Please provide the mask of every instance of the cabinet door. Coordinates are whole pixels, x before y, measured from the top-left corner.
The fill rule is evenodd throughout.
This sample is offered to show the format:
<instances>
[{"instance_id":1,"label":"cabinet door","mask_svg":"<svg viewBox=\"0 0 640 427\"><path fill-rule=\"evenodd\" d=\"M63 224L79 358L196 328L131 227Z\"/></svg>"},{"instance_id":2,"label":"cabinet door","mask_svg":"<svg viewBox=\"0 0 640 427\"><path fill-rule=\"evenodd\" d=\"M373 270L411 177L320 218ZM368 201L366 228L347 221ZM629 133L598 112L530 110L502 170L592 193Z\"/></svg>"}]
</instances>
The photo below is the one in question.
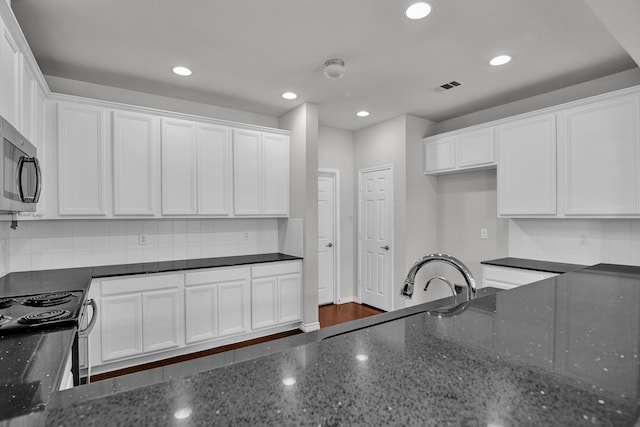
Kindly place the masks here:
<instances>
[{"instance_id":1,"label":"cabinet door","mask_svg":"<svg viewBox=\"0 0 640 427\"><path fill-rule=\"evenodd\" d=\"M455 152L454 137L447 137L431 141L425 143L425 173L439 172L455 169Z\"/></svg>"},{"instance_id":2,"label":"cabinet door","mask_svg":"<svg viewBox=\"0 0 640 427\"><path fill-rule=\"evenodd\" d=\"M143 352L149 352L178 347L180 343L179 329L180 330L179 320L183 310L179 296L178 288L165 290L148 292L142 293L143 315L142 319L143 331Z\"/></svg>"},{"instance_id":3,"label":"cabinet door","mask_svg":"<svg viewBox=\"0 0 640 427\"><path fill-rule=\"evenodd\" d=\"M137 355L142 353L142 298L140 293L103 297L101 302L99 311L101 330L102 361L104 362L128 357Z\"/></svg>"},{"instance_id":4,"label":"cabinet door","mask_svg":"<svg viewBox=\"0 0 640 427\"><path fill-rule=\"evenodd\" d=\"M19 117L19 93L20 87L19 83L20 61L20 54L17 45L0 20L0 114L16 128L20 128Z\"/></svg>"},{"instance_id":5,"label":"cabinet door","mask_svg":"<svg viewBox=\"0 0 640 427\"><path fill-rule=\"evenodd\" d=\"M105 114L104 109L81 105L65 104L60 103L58 107L58 171L59 215L70 215L98 216L106 214L105 207Z\"/></svg>"},{"instance_id":6,"label":"cabinet door","mask_svg":"<svg viewBox=\"0 0 640 427\"><path fill-rule=\"evenodd\" d=\"M218 313L219 333L220 337L247 332L249 330L250 314L248 307L249 299L249 284L248 279L224 283L218 285L219 291Z\"/></svg>"},{"instance_id":7,"label":"cabinet door","mask_svg":"<svg viewBox=\"0 0 640 427\"><path fill-rule=\"evenodd\" d=\"M262 210L265 215L280 215L284 216L288 215L289 207L289 137L284 135L270 134L263 134L261 155L262 161Z\"/></svg>"},{"instance_id":8,"label":"cabinet door","mask_svg":"<svg viewBox=\"0 0 640 427\"><path fill-rule=\"evenodd\" d=\"M234 213L237 215L258 215L262 213L261 198L261 180L262 176L261 165L261 134L258 132L238 129L234 129L233 134L233 143L234 155L233 159L234 171Z\"/></svg>"},{"instance_id":9,"label":"cabinet door","mask_svg":"<svg viewBox=\"0 0 640 427\"><path fill-rule=\"evenodd\" d=\"M497 140L499 153L497 178L498 182L498 214L504 216L533 215L555 215L556 211L556 124L554 114L511 122L497 128Z\"/></svg>"},{"instance_id":10,"label":"cabinet door","mask_svg":"<svg viewBox=\"0 0 640 427\"><path fill-rule=\"evenodd\" d=\"M211 339L217 337L218 333L217 316L218 318L218 287L215 285L203 285L185 289L185 303L186 333L185 340L187 344L190 344ZM227 326L230 322L229 319L225 319Z\"/></svg>"},{"instance_id":11,"label":"cabinet door","mask_svg":"<svg viewBox=\"0 0 640 427\"><path fill-rule=\"evenodd\" d=\"M197 162L196 129L195 124L191 122L169 119L163 119L162 124L162 215L197 215Z\"/></svg>"},{"instance_id":12,"label":"cabinet door","mask_svg":"<svg viewBox=\"0 0 640 427\"><path fill-rule=\"evenodd\" d=\"M200 124L198 130L198 213L202 215L229 215L230 211L229 203L231 187L231 133L229 128L218 126Z\"/></svg>"},{"instance_id":13,"label":"cabinet door","mask_svg":"<svg viewBox=\"0 0 640 427\"><path fill-rule=\"evenodd\" d=\"M293 274L291 275L282 276L278 278L279 292L279 323L283 323L301 320L301 278L300 274Z\"/></svg>"},{"instance_id":14,"label":"cabinet door","mask_svg":"<svg viewBox=\"0 0 640 427\"><path fill-rule=\"evenodd\" d=\"M619 99L597 102L565 111L560 115L562 136L564 207L566 215L600 215L635 214L640 213L640 174L638 170L640 163L640 131L639 126L640 116L637 96L630 96Z\"/></svg>"},{"instance_id":15,"label":"cabinet door","mask_svg":"<svg viewBox=\"0 0 640 427\"><path fill-rule=\"evenodd\" d=\"M35 103L35 95L37 84L36 85L35 75L28 63L23 58L21 68L21 73L20 77L21 81L20 87L21 87L20 99L21 107L21 121L20 131L29 141L33 143L34 137L35 111L34 113Z\"/></svg>"},{"instance_id":16,"label":"cabinet door","mask_svg":"<svg viewBox=\"0 0 640 427\"><path fill-rule=\"evenodd\" d=\"M159 140L157 119L152 116L120 111L113 111L113 153L114 215L154 215L154 201L156 194L156 184L158 180L155 172L159 161Z\"/></svg>"},{"instance_id":17,"label":"cabinet door","mask_svg":"<svg viewBox=\"0 0 640 427\"><path fill-rule=\"evenodd\" d=\"M252 319L252 328L255 329L276 325L278 323L277 302L277 277L266 277L252 280L252 293L251 297Z\"/></svg>"},{"instance_id":18,"label":"cabinet door","mask_svg":"<svg viewBox=\"0 0 640 427\"><path fill-rule=\"evenodd\" d=\"M494 147L494 132L493 128L489 128L456 135L457 168L467 168L495 164Z\"/></svg>"}]
</instances>

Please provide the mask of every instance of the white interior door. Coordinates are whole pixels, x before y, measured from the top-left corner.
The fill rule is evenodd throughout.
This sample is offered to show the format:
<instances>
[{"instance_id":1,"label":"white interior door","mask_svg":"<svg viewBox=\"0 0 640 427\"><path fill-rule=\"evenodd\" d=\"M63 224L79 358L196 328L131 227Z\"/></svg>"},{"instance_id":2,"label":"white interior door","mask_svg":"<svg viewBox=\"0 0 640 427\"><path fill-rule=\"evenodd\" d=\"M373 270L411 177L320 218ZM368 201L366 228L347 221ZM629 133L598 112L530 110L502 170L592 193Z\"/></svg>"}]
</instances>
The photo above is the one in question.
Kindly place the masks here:
<instances>
[{"instance_id":1,"label":"white interior door","mask_svg":"<svg viewBox=\"0 0 640 427\"><path fill-rule=\"evenodd\" d=\"M318 179L318 292L319 290L318 299L319 305L334 303L337 274L336 273L336 234L336 205L336 177L335 173L320 171Z\"/></svg>"},{"instance_id":2,"label":"white interior door","mask_svg":"<svg viewBox=\"0 0 640 427\"><path fill-rule=\"evenodd\" d=\"M359 189L360 198L359 215L359 278L361 299L362 303L388 311L392 309L392 295L393 289L392 276L392 261L393 257L392 238L392 229L393 219L392 215L393 199L392 170L388 168L360 172Z\"/></svg>"}]
</instances>

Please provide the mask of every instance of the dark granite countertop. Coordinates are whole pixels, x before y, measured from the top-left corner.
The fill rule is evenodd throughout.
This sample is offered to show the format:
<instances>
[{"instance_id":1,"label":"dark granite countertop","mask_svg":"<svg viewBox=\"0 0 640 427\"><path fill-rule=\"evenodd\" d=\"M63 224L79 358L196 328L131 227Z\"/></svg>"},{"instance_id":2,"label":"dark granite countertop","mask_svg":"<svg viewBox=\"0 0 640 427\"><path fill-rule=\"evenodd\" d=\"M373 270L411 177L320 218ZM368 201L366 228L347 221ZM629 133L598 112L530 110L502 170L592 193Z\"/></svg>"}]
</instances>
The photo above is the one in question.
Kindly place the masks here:
<instances>
[{"instance_id":1,"label":"dark granite countertop","mask_svg":"<svg viewBox=\"0 0 640 427\"><path fill-rule=\"evenodd\" d=\"M577 270L586 267L586 265L562 263L509 257L491 260L483 261L480 264L492 265L496 266L514 268L562 274Z\"/></svg>"},{"instance_id":2,"label":"dark granite countertop","mask_svg":"<svg viewBox=\"0 0 640 427\"><path fill-rule=\"evenodd\" d=\"M0 420L0 425L16 421L15 417L29 418L27 426L42 416L42 411L52 391L56 391L59 384L64 363L70 351L77 328L67 326L52 332L36 332L3 334L0 328ZM199 269L294 260L302 258L279 253L160 262L62 269L11 273L0 278L0 296L13 296L65 290L88 290L92 279L95 278ZM23 415L30 410L34 412L30 415Z\"/></svg>"},{"instance_id":3,"label":"dark granite countertop","mask_svg":"<svg viewBox=\"0 0 640 427\"><path fill-rule=\"evenodd\" d=\"M458 315L437 317L424 312L443 302L435 302L213 356L56 393L46 413L46 425L306 425L461 425L576 426L585 425L630 426L639 418L640 386L640 267L597 265L506 291L487 294L467 304Z\"/></svg>"}]
</instances>

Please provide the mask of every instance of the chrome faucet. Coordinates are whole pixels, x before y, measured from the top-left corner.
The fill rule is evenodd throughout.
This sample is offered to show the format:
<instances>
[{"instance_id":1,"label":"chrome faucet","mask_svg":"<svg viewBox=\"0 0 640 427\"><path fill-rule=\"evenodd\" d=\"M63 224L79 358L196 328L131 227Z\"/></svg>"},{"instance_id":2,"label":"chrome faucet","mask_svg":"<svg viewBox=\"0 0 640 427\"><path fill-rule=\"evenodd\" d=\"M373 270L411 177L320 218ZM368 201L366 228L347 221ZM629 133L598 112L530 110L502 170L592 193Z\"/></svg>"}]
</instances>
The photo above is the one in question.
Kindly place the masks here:
<instances>
[{"instance_id":1,"label":"chrome faucet","mask_svg":"<svg viewBox=\"0 0 640 427\"><path fill-rule=\"evenodd\" d=\"M467 286L467 300L470 300L475 297L476 291L476 286L475 281L469 269L459 260L449 255L443 254L431 254L423 257L416 262L411 268L408 273L401 291L399 295L409 298L413 296L415 278L419 270L426 264L433 261L441 261L453 266L455 268L463 275ZM439 279L445 281L456 295L455 286L448 280L439 276L433 276L427 283L424 289L426 291L431 281L435 279Z\"/></svg>"}]
</instances>

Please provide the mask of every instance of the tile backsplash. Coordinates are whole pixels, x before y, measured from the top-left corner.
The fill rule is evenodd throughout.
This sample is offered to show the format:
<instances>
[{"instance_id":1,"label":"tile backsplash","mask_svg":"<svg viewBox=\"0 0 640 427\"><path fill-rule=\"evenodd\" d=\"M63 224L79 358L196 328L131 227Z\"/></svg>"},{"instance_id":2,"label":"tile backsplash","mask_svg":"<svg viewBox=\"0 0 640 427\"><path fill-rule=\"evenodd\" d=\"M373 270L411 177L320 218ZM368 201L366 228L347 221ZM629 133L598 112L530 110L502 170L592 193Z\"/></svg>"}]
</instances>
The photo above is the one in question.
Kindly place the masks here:
<instances>
[{"instance_id":1,"label":"tile backsplash","mask_svg":"<svg viewBox=\"0 0 640 427\"><path fill-rule=\"evenodd\" d=\"M169 219L141 220L58 220L20 221L18 230L10 230L8 221L1 223L0 246L4 270L2 274L12 271L22 271L115 264L164 261L191 258L201 258L279 252L278 219Z\"/></svg>"},{"instance_id":2,"label":"tile backsplash","mask_svg":"<svg viewBox=\"0 0 640 427\"><path fill-rule=\"evenodd\" d=\"M509 221L508 254L512 257L536 259L550 261L591 265L598 263L609 263L631 265L640 265L640 220L636 219L518 219Z\"/></svg>"}]
</instances>

